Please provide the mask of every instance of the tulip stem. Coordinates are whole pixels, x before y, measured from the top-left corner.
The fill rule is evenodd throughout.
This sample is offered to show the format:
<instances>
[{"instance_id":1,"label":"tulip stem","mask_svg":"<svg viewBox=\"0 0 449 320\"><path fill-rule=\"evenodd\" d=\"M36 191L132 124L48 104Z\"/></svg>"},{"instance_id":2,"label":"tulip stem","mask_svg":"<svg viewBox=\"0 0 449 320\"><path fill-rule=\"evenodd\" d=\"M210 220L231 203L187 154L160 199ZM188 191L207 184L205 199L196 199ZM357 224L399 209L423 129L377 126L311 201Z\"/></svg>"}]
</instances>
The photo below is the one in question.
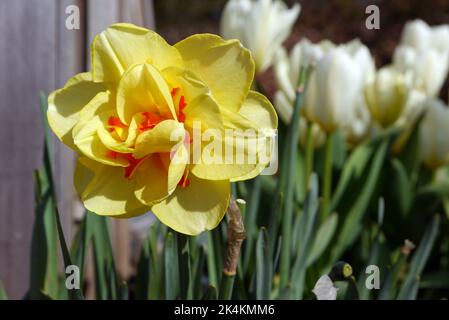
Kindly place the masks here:
<instances>
[{"instance_id":1,"label":"tulip stem","mask_svg":"<svg viewBox=\"0 0 449 320\"><path fill-rule=\"evenodd\" d=\"M282 235L280 265L280 288L282 289L288 286L291 264L291 244L292 222L294 207L294 199L295 183L294 178L296 170L299 135L299 124L300 110L302 103L303 95L308 68L301 67L295 101L293 108L293 114L290 126L288 131L282 158L280 178L278 182L278 194L283 192L284 197L281 206L282 214Z\"/></svg>"},{"instance_id":2,"label":"tulip stem","mask_svg":"<svg viewBox=\"0 0 449 320\"><path fill-rule=\"evenodd\" d=\"M320 216L322 221L324 221L328 215L330 210L330 204L332 181L332 175L333 153L333 134L329 133L326 138L325 149L325 153L323 179L322 202L321 212Z\"/></svg>"},{"instance_id":3,"label":"tulip stem","mask_svg":"<svg viewBox=\"0 0 449 320\"><path fill-rule=\"evenodd\" d=\"M219 295L219 299L229 300L232 296L233 286L238 264L242 244L246 236L243 220L240 209L235 200L234 197L231 197L227 211L228 219L228 226L227 230L228 236L227 248L224 265L223 274L220 287Z\"/></svg>"},{"instance_id":4,"label":"tulip stem","mask_svg":"<svg viewBox=\"0 0 449 320\"><path fill-rule=\"evenodd\" d=\"M307 193L307 191L309 183L310 176L313 171L314 153L313 128L312 123L308 122L306 134L305 158L304 182L304 193Z\"/></svg>"}]
</instances>

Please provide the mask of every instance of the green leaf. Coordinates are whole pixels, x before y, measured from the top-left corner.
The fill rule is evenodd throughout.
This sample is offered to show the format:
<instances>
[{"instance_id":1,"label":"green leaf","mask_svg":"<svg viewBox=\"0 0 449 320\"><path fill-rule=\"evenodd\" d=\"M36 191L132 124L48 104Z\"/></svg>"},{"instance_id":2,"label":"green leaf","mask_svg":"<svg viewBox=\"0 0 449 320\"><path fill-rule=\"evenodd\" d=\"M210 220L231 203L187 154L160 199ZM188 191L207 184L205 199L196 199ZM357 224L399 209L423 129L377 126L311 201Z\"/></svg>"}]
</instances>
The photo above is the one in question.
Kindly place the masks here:
<instances>
[{"instance_id":1,"label":"green leaf","mask_svg":"<svg viewBox=\"0 0 449 320\"><path fill-rule=\"evenodd\" d=\"M356 148L352 153L344 166L341 176L339 180L331 202L331 210L334 211L339 204L346 190L350 184L359 179L360 179L366 168L374 152L374 149L371 144L365 143Z\"/></svg>"},{"instance_id":2,"label":"green leaf","mask_svg":"<svg viewBox=\"0 0 449 320\"><path fill-rule=\"evenodd\" d=\"M398 295L398 299L413 299L419 286L420 285L415 283L418 281L430 255L432 249L439 229L440 219L438 215L435 215L434 217L426 229L426 230L416 251L413 256L408 273Z\"/></svg>"},{"instance_id":3,"label":"green leaf","mask_svg":"<svg viewBox=\"0 0 449 320\"><path fill-rule=\"evenodd\" d=\"M90 212L87 212L87 223L92 228L93 240L94 264L95 271L96 291L97 299L104 300L114 300L119 299L121 295L120 284L117 274L114 259L113 251L106 217L100 216Z\"/></svg>"},{"instance_id":4,"label":"green leaf","mask_svg":"<svg viewBox=\"0 0 449 320\"><path fill-rule=\"evenodd\" d=\"M177 249L178 253L178 262L180 285L180 299L192 299L193 291L193 286L191 265L189 247L187 236L176 232Z\"/></svg>"},{"instance_id":5,"label":"green leaf","mask_svg":"<svg viewBox=\"0 0 449 320\"><path fill-rule=\"evenodd\" d=\"M423 275L420 281L420 285L419 286L420 288L435 289L445 289L449 288L449 271L436 271L438 272L434 272Z\"/></svg>"},{"instance_id":6,"label":"green leaf","mask_svg":"<svg viewBox=\"0 0 449 320\"><path fill-rule=\"evenodd\" d=\"M166 237L164 250L165 280L165 298L169 300L173 300L177 298L179 294L179 279L178 258L176 244L173 233L169 232Z\"/></svg>"},{"instance_id":7,"label":"green leaf","mask_svg":"<svg viewBox=\"0 0 449 320\"><path fill-rule=\"evenodd\" d=\"M333 249L331 261L336 261L353 242L356 238L361 230L361 221L366 211L373 194L378 181L378 178L382 169L383 165L389 145L391 139L385 139L381 144L375 153L369 171L358 196L351 207L344 222L341 230L338 235L336 244Z\"/></svg>"},{"instance_id":8,"label":"green leaf","mask_svg":"<svg viewBox=\"0 0 449 320\"><path fill-rule=\"evenodd\" d=\"M272 276L272 272L273 268L268 251L267 237L267 233L265 228L261 228L257 239L256 248L256 268L255 272L256 282L256 299L261 300L265 300L269 299L271 290Z\"/></svg>"},{"instance_id":9,"label":"green leaf","mask_svg":"<svg viewBox=\"0 0 449 320\"><path fill-rule=\"evenodd\" d=\"M293 113L290 126L287 133L287 137L282 156L281 163L280 179L278 183L277 194L283 193L284 195L282 210L282 236L287 239L291 239L291 227L295 201L295 193L296 189L295 180L291 177L296 177L299 135L300 111L303 101L303 90L306 84L306 80L308 73L308 68L303 67L299 70L298 87L293 108ZM288 285L291 265L291 241L282 241L282 247L280 265L280 285L282 288Z\"/></svg>"},{"instance_id":10,"label":"green leaf","mask_svg":"<svg viewBox=\"0 0 449 320\"><path fill-rule=\"evenodd\" d=\"M317 232L311 249L309 254L307 258L306 267L310 266L322 255L329 244L335 232L337 226L338 220L338 215L335 213L328 217L326 221L319 227Z\"/></svg>"},{"instance_id":11,"label":"green leaf","mask_svg":"<svg viewBox=\"0 0 449 320\"><path fill-rule=\"evenodd\" d=\"M92 229L88 221L88 215L86 211L80 226L75 236L72 246L71 251L71 255L73 258L73 263L80 268L80 284L84 284L84 273L86 257L88 253L89 248L92 242Z\"/></svg>"},{"instance_id":12,"label":"green leaf","mask_svg":"<svg viewBox=\"0 0 449 320\"><path fill-rule=\"evenodd\" d=\"M151 241L150 235L148 235L144 241L142 247L139 258L137 266L136 285L136 292L135 290L136 299L141 300L145 300L150 298L149 294L150 292L150 285L153 279L151 276L155 270L152 269L154 264L153 259Z\"/></svg>"},{"instance_id":13,"label":"green leaf","mask_svg":"<svg viewBox=\"0 0 449 320\"><path fill-rule=\"evenodd\" d=\"M392 170L393 168L392 186L397 200L399 204L399 208L403 215L407 214L411 207L412 203L412 186L405 167L399 159L395 158L391 159Z\"/></svg>"},{"instance_id":14,"label":"green leaf","mask_svg":"<svg viewBox=\"0 0 449 320\"><path fill-rule=\"evenodd\" d=\"M292 268L291 283L293 294L295 298L301 299L303 294L306 268L306 262L308 254L312 245L312 236L314 233L315 227L315 223L319 206L318 189L318 178L316 174L312 174L310 178L310 190L305 200L303 212L299 219L301 219L299 234L300 234L298 252Z\"/></svg>"},{"instance_id":15,"label":"green leaf","mask_svg":"<svg viewBox=\"0 0 449 320\"><path fill-rule=\"evenodd\" d=\"M58 280L57 231L54 210L54 203L48 178L44 170L35 171L35 197L36 201L35 208L35 222L34 222L31 248L30 271L30 276L29 299L39 299L42 295L42 291L54 298L58 298Z\"/></svg>"},{"instance_id":16,"label":"green leaf","mask_svg":"<svg viewBox=\"0 0 449 320\"><path fill-rule=\"evenodd\" d=\"M381 286L381 289L378 298L380 300L390 300L394 298L396 294L397 290L397 284L401 275L401 273L407 260L407 255L400 252L398 257L391 270L387 272L385 280Z\"/></svg>"},{"instance_id":17,"label":"green leaf","mask_svg":"<svg viewBox=\"0 0 449 320\"><path fill-rule=\"evenodd\" d=\"M206 260L206 249L203 247L199 248L199 249L193 265L193 277L192 275L193 283L193 299L200 299L202 294L202 278Z\"/></svg>"},{"instance_id":18,"label":"green leaf","mask_svg":"<svg viewBox=\"0 0 449 320\"><path fill-rule=\"evenodd\" d=\"M46 115L47 107L48 109L46 96L42 93L40 95L40 100L41 114L44 126L44 133L45 137L44 144L44 170L46 178L48 182L49 195L52 199L54 204L54 211L57 231L65 268L72 265L71 259L67 245L64 236L59 213L56 203L57 203L56 194L54 188L54 183L52 171L51 156L51 140L50 131ZM83 296L81 290L68 290L68 295L70 299L75 300L79 300L83 299Z\"/></svg>"}]
</instances>

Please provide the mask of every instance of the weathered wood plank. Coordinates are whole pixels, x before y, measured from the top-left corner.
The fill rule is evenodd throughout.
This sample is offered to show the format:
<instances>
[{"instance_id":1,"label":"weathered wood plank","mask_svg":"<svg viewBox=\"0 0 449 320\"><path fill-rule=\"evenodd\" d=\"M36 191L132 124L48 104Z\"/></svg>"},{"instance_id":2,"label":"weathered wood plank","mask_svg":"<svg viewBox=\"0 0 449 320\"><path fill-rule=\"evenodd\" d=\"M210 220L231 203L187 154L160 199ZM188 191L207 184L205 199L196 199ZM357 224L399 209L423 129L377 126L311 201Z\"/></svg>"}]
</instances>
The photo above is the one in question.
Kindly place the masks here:
<instances>
[{"instance_id":1,"label":"weathered wood plank","mask_svg":"<svg viewBox=\"0 0 449 320\"><path fill-rule=\"evenodd\" d=\"M33 170L42 165L42 146L43 138L38 96L39 91L49 92L63 85L70 76L89 68L89 47L94 35L112 23L120 21L131 22L153 28L154 24L152 4L152 0L132 0L128 1L112 0L43 0L32 2L25 0L0 1L0 103L0 160L3 165L0 168L0 276L10 297L21 298L28 286L30 245L34 214L34 205ZM74 215L79 217L83 209L73 188L74 153L55 139L54 146L54 162L58 201L67 241L73 236L72 224ZM125 277L129 275L129 239L127 222L123 222L115 227L114 242L120 243L117 255L121 273ZM65 29L66 7L73 4L78 5L81 11L81 30L69 30Z\"/></svg>"},{"instance_id":2,"label":"weathered wood plank","mask_svg":"<svg viewBox=\"0 0 449 320\"><path fill-rule=\"evenodd\" d=\"M0 1L0 78L0 155L0 234L0 275L10 297L19 298L24 294L28 284L29 270L29 252L34 214L33 170L41 165L43 138L38 96L39 90L48 91L55 87L56 55L54 49L56 44L55 31L55 20L56 8L53 0L44 0L34 3L23 1Z\"/></svg>"}]
</instances>

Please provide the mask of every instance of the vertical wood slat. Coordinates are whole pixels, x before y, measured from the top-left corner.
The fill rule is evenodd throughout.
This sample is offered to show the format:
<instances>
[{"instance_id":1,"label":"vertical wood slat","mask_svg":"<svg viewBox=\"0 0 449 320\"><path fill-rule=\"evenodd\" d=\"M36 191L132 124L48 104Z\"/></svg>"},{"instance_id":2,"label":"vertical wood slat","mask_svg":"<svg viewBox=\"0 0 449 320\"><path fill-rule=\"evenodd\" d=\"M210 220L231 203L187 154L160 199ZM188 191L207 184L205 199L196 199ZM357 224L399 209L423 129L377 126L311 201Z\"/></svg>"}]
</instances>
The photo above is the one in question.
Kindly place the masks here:
<instances>
[{"instance_id":1,"label":"vertical wood slat","mask_svg":"<svg viewBox=\"0 0 449 320\"><path fill-rule=\"evenodd\" d=\"M56 44L54 19L56 7L53 0L43 0L37 5L29 5L29 1L0 1L0 145L0 163L0 230L0 276L5 285L8 295L15 299L23 296L28 285L29 271L29 252L34 215L34 201L33 170L41 165L43 137L38 94L40 90L47 91L55 87L55 54L54 49Z\"/></svg>"},{"instance_id":2,"label":"vertical wood slat","mask_svg":"<svg viewBox=\"0 0 449 320\"><path fill-rule=\"evenodd\" d=\"M22 298L28 286L30 245L34 214L34 203L33 170L42 165L42 144L43 136L38 96L39 91L49 92L63 85L68 78L88 67L84 53L88 48L94 34L99 32L112 22L123 21L132 22L149 27L154 27L152 0L41 0L34 2L27 0L2 0L0 4L0 103L0 158L2 165L0 169L0 277L10 298ZM73 216L82 209L73 190L73 178L74 154L57 140L54 144L55 183L57 187L58 203L61 213L67 240L74 234L71 228ZM65 7L70 4L78 5L81 10L81 17L87 19L88 30L66 30L65 25ZM130 248L127 238L127 227L121 227L115 229L126 236L114 235L115 241L121 243L122 247L117 256L125 262Z\"/></svg>"}]
</instances>

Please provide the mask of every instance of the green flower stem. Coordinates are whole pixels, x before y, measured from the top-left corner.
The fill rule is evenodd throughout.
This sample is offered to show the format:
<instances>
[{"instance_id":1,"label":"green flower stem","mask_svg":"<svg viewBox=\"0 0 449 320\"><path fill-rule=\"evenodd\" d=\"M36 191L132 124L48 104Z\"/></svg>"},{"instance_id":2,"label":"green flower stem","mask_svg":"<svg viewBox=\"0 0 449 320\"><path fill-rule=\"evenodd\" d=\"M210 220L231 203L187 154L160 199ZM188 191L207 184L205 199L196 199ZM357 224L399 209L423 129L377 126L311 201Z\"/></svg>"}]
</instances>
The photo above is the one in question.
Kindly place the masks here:
<instances>
[{"instance_id":1,"label":"green flower stem","mask_svg":"<svg viewBox=\"0 0 449 320\"><path fill-rule=\"evenodd\" d=\"M217 266L215 249L214 245L214 241L212 231L208 231L207 234L208 243L207 250L207 257L209 284L216 288L217 288L218 284Z\"/></svg>"},{"instance_id":2,"label":"green flower stem","mask_svg":"<svg viewBox=\"0 0 449 320\"><path fill-rule=\"evenodd\" d=\"M246 236L242 216L238 205L233 197L231 197L227 213L229 219L227 232L228 234L227 248L223 271L222 279L219 292L219 299L230 299L232 296L234 281L237 270L240 254L242 244Z\"/></svg>"},{"instance_id":3,"label":"green flower stem","mask_svg":"<svg viewBox=\"0 0 449 320\"><path fill-rule=\"evenodd\" d=\"M190 271L190 262L189 260L190 254L189 250L188 239L186 235L176 232L177 247L178 259L178 266L179 270L181 299L187 299L191 298L192 293L190 284L192 281Z\"/></svg>"},{"instance_id":4,"label":"green flower stem","mask_svg":"<svg viewBox=\"0 0 449 320\"><path fill-rule=\"evenodd\" d=\"M229 275L224 273L222 276L219 294L219 299L222 300L230 300L232 297L233 286L234 286L235 275Z\"/></svg>"},{"instance_id":5,"label":"green flower stem","mask_svg":"<svg viewBox=\"0 0 449 320\"><path fill-rule=\"evenodd\" d=\"M292 221L294 206L294 201L295 181L289 176L293 176L296 170L297 158L297 150L299 139L299 120L307 71L307 68L301 67L295 101L293 108L293 114L287 136L285 147L283 151L283 159L281 169L281 176L278 182L278 194L285 190L282 208L283 215L282 220L282 242L280 264L280 289L284 288L288 285L291 265L291 243Z\"/></svg>"},{"instance_id":6,"label":"green flower stem","mask_svg":"<svg viewBox=\"0 0 449 320\"><path fill-rule=\"evenodd\" d=\"M321 211L320 217L321 221L325 221L325 220L329 214L330 208L331 193L332 181L332 174L333 152L333 134L329 133L326 138L325 149L325 153L323 178L322 201Z\"/></svg>"},{"instance_id":7,"label":"green flower stem","mask_svg":"<svg viewBox=\"0 0 449 320\"><path fill-rule=\"evenodd\" d=\"M310 176L313 171L314 154L314 150L313 131L312 129L313 127L311 122L308 122L307 130L306 135L305 158L304 182L304 190L305 194L307 193L309 182Z\"/></svg>"}]
</instances>

